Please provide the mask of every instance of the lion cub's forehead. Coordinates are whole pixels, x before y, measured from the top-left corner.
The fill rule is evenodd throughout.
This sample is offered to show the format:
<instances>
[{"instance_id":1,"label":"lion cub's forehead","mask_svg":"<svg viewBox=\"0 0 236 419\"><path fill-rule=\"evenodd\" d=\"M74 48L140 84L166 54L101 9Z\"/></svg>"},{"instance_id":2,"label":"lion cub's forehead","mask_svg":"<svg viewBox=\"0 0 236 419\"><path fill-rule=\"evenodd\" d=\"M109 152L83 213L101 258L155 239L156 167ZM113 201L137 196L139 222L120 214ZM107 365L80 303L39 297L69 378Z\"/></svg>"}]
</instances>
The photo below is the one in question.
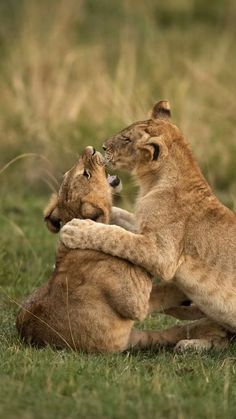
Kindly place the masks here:
<instances>
[{"instance_id":1,"label":"lion cub's forehead","mask_svg":"<svg viewBox=\"0 0 236 419\"><path fill-rule=\"evenodd\" d=\"M81 176L77 176L82 173L80 168L79 171L75 165L74 167L67 172L64 176L59 191L59 195L60 197L65 199L68 197L68 193L72 191L80 191L83 182L81 181L83 180Z\"/></svg>"},{"instance_id":2,"label":"lion cub's forehead","mask_svg":"<svg viewBox=\"0 0 236 419\"><path fill-rule=\"evenodd\" d=\"M146 121L139 121L132 124L121 131L118 135L125 135L129 134L131 135L141 131L145 131L148 127L150 123L150 121L148 120Z\"/></svg>"},{"instance_id":3,"label":"lion cub's forehead","mask_svg":"<svg viewBox=\"0 0 236 419\"><path fill-rule=\"evenodd\" d=\"M118 134L119 137L119 135L125 137L131 137L129 138L140 136L140 134L146 133L152 136L155 135L166 129L168 124L167 121L159 120L161 121L153 121L152 119L148 119L150 120L136 122L127 127Z\"/></svg>"}]
</instances>

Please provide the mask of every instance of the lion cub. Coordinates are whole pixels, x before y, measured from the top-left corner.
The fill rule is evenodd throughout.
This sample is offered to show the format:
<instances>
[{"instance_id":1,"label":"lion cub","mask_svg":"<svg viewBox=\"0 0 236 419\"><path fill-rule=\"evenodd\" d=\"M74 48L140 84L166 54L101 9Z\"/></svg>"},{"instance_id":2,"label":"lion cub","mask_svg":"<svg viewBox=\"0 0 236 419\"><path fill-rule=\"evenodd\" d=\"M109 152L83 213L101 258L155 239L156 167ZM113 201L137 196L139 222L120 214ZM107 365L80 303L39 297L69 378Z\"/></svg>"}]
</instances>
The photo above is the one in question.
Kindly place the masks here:
<instances>
[{"instance_id":1,"label":"lion cub","mask_svg":"<svg viewBox=\"0 0 236 419\"><path fill-rule=\"evenodd\" d=\"M122 351L131 347L141 348L156 345L164 345L175 344L178 340L188 336L190 328L193 336L202 332L197 325L174 327L166 331L157 332L132 330L134 320L143 320L150 311L167 308L180 303L185 297L182 292L173 287L168 288L168 294L163 287L155 288L149 306L149 300L152 284L150 276L143 269L128 262L97 251L83 250L69 250L59 243L56 259L56 266L54 272L48 282L34 292L25 302L17 317L16 325L21 337L27 342L37 346L49 344L59 348L68 347L78 351L97 352L111 352ZM112 204L112 190L118 183L117 178L113 178L110 186L107 180L102 156L91 147L87 147L75 166L65 174L58 195L54 195L45 212L45 220L49 229L53 232L59 231L61 225L75 217L82 218L88 218L101 223L109 223Z\"/></svg>"},{"instance_id":2,"label":"lion cub","mask_svg":"<svg viewBox=\"0 0 236 419\"><path fill-rule=\"evenodd\" d=\"M135 217L137 226L134 232L129 232L118 226L106 226L89 221L73 220L63 227L61 237L65 245L72 248L96 249L115 256L122 257L154 274L158 275L166 282L174 283L210 318L219 323L232 332L236 332L236 215L217 200L203 176L181 132L170 120L169 102L163 101L155 105L150 119L134 123L106 141L105 146L107 163L116 168L123 168L135 174L141 187Z\"/></svg>"}]
</instances>

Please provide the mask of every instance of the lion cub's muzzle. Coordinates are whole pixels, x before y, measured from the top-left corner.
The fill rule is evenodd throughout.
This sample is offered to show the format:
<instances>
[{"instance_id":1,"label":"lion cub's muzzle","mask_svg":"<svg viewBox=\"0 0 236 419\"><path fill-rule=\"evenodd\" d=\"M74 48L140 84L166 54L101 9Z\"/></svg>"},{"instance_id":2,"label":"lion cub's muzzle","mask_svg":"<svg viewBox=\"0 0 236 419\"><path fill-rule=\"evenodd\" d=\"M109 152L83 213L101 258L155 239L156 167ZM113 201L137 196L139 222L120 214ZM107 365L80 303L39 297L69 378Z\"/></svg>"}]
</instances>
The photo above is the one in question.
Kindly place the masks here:
<instances>
[{"instance_id":1,"label":"lion cub's muzzle","mask_svg":"<svg viewBox=\"0 0 236 419\"><path fill-rule=\"evenodd\" d=\"M100 166L104 166L105 164L105 160L102 154L95 149L95 148L91 146L87 146L82 154L82 158L85 165L90 164L90 165L94 165L98 164Z\"/></svg>"},{"instance_id":2,"label":"lion cub's muzzle","mask_svg":"<svg viewBox=\"0 0 236 419\"><path fill-rule=\"evenodd\" d=\"M83 154L83 156L87 156L89 157L95 155L96 151L96 149L92 146L87 146L84 151Z\"/></svg>"},{"instance_id":3,"label":"lion cub's muzzle","mask_svg":"<svg viewBox=\"0 0 236 419\"><path fill-rule=\"evenodd\" d=\"M108 165L113 166L115 162L114 159L114 153L110 150L106 150L105 152L104 159L105 165L110 166Z\"/></svg>"}]
</instances>

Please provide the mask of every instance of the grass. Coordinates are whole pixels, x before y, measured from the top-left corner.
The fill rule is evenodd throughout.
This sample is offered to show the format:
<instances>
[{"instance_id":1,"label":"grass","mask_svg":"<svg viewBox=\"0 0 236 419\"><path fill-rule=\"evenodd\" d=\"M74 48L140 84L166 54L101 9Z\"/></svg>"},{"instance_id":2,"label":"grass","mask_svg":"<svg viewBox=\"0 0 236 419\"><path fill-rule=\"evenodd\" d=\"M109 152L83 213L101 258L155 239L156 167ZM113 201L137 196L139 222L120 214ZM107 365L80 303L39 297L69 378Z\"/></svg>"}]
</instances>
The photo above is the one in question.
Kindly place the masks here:
<instances>
[{"instance_id":1,"label":"grass","mask_svg":"<svg viewBox=\"0 0 236 419\"><path fill-rule=\"evenodd\" d=\"M56 237L49 234L42 222L42 210L61 175L73 164L77 154L88 143L100 148L104 138L134 120L144 118L154 102L162 98L170 99L174 119L186 134L205 174L221 200L232 208L236 208L235 136L236 132L235 118L236 104L234 93L236 79L234 45L236 8L233 0L215 0L213 4L195 0L141 1L134 1L50 0L1 0L0 5L0 91L0 221L1 231L0 254L0 375L0 417L29 419L34 418L174 418L236 418L236 377L235 364L236 354L234 346L220 353L175 355L168 351L102 356L92 356L65 351L57 352L50 349L38 350L26 347L18 340L14 324L18 303L49 276L54 260ZM132 210L136 190L129 176L122 173L125 188L121 204ZM157 317L144 322L141 327L159 328L171 322L163 318Z\"/></svg>"}]
</instances>

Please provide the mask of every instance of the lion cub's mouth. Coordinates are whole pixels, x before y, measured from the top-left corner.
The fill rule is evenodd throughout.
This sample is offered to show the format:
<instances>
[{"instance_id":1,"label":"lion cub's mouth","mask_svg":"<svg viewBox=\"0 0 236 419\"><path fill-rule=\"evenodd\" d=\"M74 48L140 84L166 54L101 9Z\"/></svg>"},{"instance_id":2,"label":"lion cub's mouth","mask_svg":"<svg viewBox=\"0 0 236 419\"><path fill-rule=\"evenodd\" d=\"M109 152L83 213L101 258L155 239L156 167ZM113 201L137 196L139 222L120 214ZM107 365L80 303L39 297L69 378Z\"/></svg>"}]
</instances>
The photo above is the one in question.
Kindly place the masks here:
<instances>
[{"instance_id":1,"label":"lion cub's mouth","mask_svg":"<svg viewBox=\"0 0 236 419\"><path fill-rule=\"evenodd\" d=\"M108 183L112 188L115 194L116 193L120 193L122 189L122 183L120 178L116 175L109 175L108 173L107 179Z\"/></svg>"},{"instance_id":2,"label":"lion cub's mouth","mask_svg":"<svg viewBox=\"0 0 236 419\"><path fill-rule=\"evenodd\" d=\"M106 166L113 168L115 164L114 162L113 155L106 153L105 152L104 161Z\"/></svg>"}]
</instances>

